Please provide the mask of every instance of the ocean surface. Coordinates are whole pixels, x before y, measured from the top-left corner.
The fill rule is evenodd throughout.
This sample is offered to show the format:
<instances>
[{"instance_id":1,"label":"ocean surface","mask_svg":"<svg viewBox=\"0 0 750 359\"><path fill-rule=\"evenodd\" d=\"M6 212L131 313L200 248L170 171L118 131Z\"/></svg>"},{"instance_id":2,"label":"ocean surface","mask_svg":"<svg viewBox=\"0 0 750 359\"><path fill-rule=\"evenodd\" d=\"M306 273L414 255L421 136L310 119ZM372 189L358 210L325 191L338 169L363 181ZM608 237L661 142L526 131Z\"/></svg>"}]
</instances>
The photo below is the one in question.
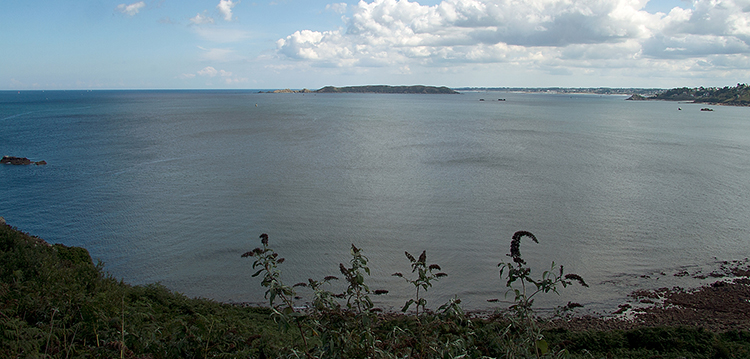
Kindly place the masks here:
<instances>
[{"instance_id":1,"label":"ocean surface","mask_svg":"<svg viewBox=\"0 0 750 359\"><path fill-rule=\"evenodd\" d=\"M428 262L439 264L448 275L427 291L428 307L434 309L456 295L467 309L484 310L507 306L505 282L499 278L497 264L506 260L512 234L519 230L531 231L541 242L522 241L521 252L538 277L554 261L568 272L580 274L591 287L574 286L537 298L537 306L547 308L575 301L594 311L614 309L632 289L701 284L693 276L715 270L724 261L750 257L750 108L712 106L713 112L699 111L704 105L669 102L625 101L625 96L469 92L458 95L349 94L269 94L250 91L0 91L0 154L47 161L47 166L0 166L0 213L10 225L51 242L84 247L115 276L135 285L156 282L187 295L232 302L264 302L260 278L252 278L252 259L239 256L260 245L259 234L268 232L271 246L287 260L280 267L287 284L338 274L338 263L348 263L351 243L362 249L370 261L369 288L390 290L388 295L375 297L377 306L398 310L414 293L407 283L391 273L412 274L404 250L416 256L426 249Z\"/></svg>"}]
</instances>

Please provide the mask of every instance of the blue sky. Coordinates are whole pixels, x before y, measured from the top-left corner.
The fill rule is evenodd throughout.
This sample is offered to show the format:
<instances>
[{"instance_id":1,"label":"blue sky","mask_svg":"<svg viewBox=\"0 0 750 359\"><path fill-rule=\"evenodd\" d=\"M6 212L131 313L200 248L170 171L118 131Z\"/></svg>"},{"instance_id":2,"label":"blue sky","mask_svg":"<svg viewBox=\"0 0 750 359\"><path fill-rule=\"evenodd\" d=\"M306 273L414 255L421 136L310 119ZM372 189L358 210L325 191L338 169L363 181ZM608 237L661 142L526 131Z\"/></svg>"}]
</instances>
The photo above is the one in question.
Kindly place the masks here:
<instances>
[{"instance_id":1,"label":"blue sky","mask_svg":"<svg viewBox=\"0 0 750 359\"><path fill-rule=\"evenodd\" d=\"M310 88L370 84L499 87L635 87L724 86L750 82L750 0L373 0L351 1L293 0L178 0L108 1L103 0L49 1L3 0L0 9L0 90L52 89L117 89Z\"/></svg>"}]
</instances>

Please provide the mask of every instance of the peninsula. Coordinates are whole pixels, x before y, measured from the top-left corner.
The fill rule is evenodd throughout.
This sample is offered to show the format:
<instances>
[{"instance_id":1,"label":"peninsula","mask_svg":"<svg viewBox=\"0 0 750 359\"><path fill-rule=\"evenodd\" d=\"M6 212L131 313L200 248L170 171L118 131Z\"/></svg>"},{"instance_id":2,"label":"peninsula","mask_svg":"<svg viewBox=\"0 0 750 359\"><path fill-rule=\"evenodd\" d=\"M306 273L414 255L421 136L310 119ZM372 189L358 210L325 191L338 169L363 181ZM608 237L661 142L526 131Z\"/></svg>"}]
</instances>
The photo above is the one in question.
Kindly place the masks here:
<instances>
[{"instance_id":1,"label":"peninsula","mask_svg":"<svg viewBox=\"0 0 750 359\"><path fill-rule=\"evenodd\" d=\"M681 101L721 105L744 106L750 106L750 87L746 84L738 84L732 88L727 86L722 88L714 87L708 87L690 88L686 87L670 89L648 97L637 94L635 94L626 100L654 100Z\"/></svg>"},{"instance_id":2,"label":"peninsula","mask_svg":"<svg viewBox=\"0 0 750 359\"><path fill-rule=\"evenodd\" d=\"M271 93L384 93L407 94L458 94L460 93L447 87L439 87L419 85L405 86L373 85L366 85L364 86L357 86L341 87L327 86L317 90L304 89L300 90L282 89L283 90L268 91Z\"/></svg>"}]
</instances>

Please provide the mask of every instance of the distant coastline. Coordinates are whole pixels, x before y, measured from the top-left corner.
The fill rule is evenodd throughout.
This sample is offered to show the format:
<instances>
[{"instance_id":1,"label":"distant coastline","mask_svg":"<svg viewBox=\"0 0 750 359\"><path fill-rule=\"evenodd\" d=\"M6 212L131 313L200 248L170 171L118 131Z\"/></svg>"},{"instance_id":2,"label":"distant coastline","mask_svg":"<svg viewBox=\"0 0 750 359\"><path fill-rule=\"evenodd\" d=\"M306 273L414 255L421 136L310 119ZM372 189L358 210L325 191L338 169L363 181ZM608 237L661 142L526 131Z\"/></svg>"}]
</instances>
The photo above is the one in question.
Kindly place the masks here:
<instances>
[{"instance_id":1,"label":"distant coastline","mask_svg":"<svg viewBox=\"0 0 750 359\"><path fill-rule=\"evenodd\" d=\"M547 93L570 94L588 94L611 95L631 95L636 94L649 96L658 94L664 92L666 89L658 88L612 88L604 87L578 88L556 87L535 88L531 87L463 87L453 89L459 91L488 92L509 92L532 93Z\"/></svg>"},{"instance_id":2,"label":"distant coastline","mask_svg":"<svg viewBox=\"0 0 750 359\"><path fill-rule=\"evenodd\" d=\"M736 86L719 88L715 87L706 88L702 87L696 88L690 88L684 87L671 89L646 97L641 94L634 93L628 100L637 101L655 100L678 101L716 105L745 106L750 106L750 87L746 84L737 84Z\"/></svg>"},{"instance_id":3,"label":"distant coastline","mask_svg":"<svg viewBox=\"0 0 750 359\"><path fill-rule=\"evenodd\" d=\"M327 86L317 90L313 90L305 89L299 90L283 89L265 92L268 93L361 93L416 94L460 94L456 91L444 86L440 87L420 85L404 86L374 85L365 85L363 86L353 86L343 87Z\"/></svg>"}]
</instances>

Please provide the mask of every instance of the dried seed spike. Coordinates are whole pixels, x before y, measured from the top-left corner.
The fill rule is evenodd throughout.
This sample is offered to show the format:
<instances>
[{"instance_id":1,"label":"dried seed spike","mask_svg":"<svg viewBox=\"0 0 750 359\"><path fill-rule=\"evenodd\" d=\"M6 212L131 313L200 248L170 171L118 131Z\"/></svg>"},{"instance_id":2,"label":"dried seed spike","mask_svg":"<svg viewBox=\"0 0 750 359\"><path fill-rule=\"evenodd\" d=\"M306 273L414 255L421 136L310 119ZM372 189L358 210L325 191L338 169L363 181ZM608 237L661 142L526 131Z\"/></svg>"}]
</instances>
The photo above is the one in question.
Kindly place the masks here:
<instances>
[{"instance_id":1,"label":"dried seed spike","mask_svg":"<svg viewBox=\"0 0 750 359\"><path fill-rule=\"evenodd\" d=\"M353 244L352 243L351 248L353 252L354 253L358 253L360 250Z\"/></svg>"},{"instance_id":2,"label":"dried seed spike","mask_svg":"<svg viewBox=\"0 0 750 359\"><path fill-rule=\"evenodd\" d=\"M292 286L295 287L307 287L307 284L303 282L299 282L301 283L298 283Z\"/></svg>"},{"instance_id":3,"label":"dried seed spike","mask_svg":"<svg viewBox=\"0 0 750 359\"><path fill-rule=\"evenodd\" d=\"M513 259L513 261L522 265L524 265L527 263L521 258L520 247L520 241L523 236L527 236L531 238L535 243L539 243L535 236L531 233L527 231L518 231L513 234L510 249L510 255Z\"/></svg>"},{"instance_id":4,"label":"dried seed spike","mask_svg":"<svg viewBox=\"0 0 750 359\"><path fill-rule=\"evenodd\" d=\"M338 277L334 276L327 276L323 279L326 281L334 280L338 280Z\"/></svg>"},{"instance_id":5,"label":"dried seed spike","mask_svg":"<svg viewBox=\"0 0 750 359\"><path fill-rule=\"evenodd\" d=\"M340 267L339 265L340 272L344 275L347 275L348 272L346 268L343 264L344 263L340 263Z\"/></svg>"},{"instance_id":6,"label":"dried seed spike","mask_svg":"<svg viewBox=\"0 0 750 359\"><path fill-rule=\"evenodd\" d=\"M416 260L411 254L406 251L405 250L405 254L408 259L413 263L417 261Z\"/></svg>"},{"instance_id":7,"label":"dried seed spike","mask_svg":"<svg viewBox=\"0 0 750 359\"><path fill-rule=\"evenodd\" d=\"M268 235L265 233L264 233L260 235L260 237L262 244L267 245L268 243Z\"/></svg>"},{"instance_id":8,"label":"dried seed spike","mask_svg":"<svg viewBox=\"0 0 750 359\"><path fill-rule=\"evenodd\" d=\"M582 277L576 274L566 274L565 277L565 279L571 280L575 280L576 281L580 284L585 287L589 287L589 285L585 283L585 282Z\"/></svg>"},{"instance_id":9,"label":"dried seed spike","mask_svg":"<svg viewBox=\"0 0 750 359\"><path fill-rule=\"evenodd\" d=\"M423 264L426 263L426 250L424 250L420 256L418 262Z\"/></svg>"},{"instance_id":10,"label":"dried seed spike","mask_svg":"<svg viewBox=\"0 0 750 359\"><path fill-rule=\"evenodd\" d=\"M441 270L441 267L437 264L431 264L428 268L431 270Z\"/></svg>"},{"instance_id":11,"label":"dried seed spike","mask_svg":"<svg viewBox=\"0 0 750 359\"><path fill-rule=\"evenodd\" d=\"M403 274L399 272L395 273L393 273L392 276L403 277Z\"/></svg>"}]
</instances>

